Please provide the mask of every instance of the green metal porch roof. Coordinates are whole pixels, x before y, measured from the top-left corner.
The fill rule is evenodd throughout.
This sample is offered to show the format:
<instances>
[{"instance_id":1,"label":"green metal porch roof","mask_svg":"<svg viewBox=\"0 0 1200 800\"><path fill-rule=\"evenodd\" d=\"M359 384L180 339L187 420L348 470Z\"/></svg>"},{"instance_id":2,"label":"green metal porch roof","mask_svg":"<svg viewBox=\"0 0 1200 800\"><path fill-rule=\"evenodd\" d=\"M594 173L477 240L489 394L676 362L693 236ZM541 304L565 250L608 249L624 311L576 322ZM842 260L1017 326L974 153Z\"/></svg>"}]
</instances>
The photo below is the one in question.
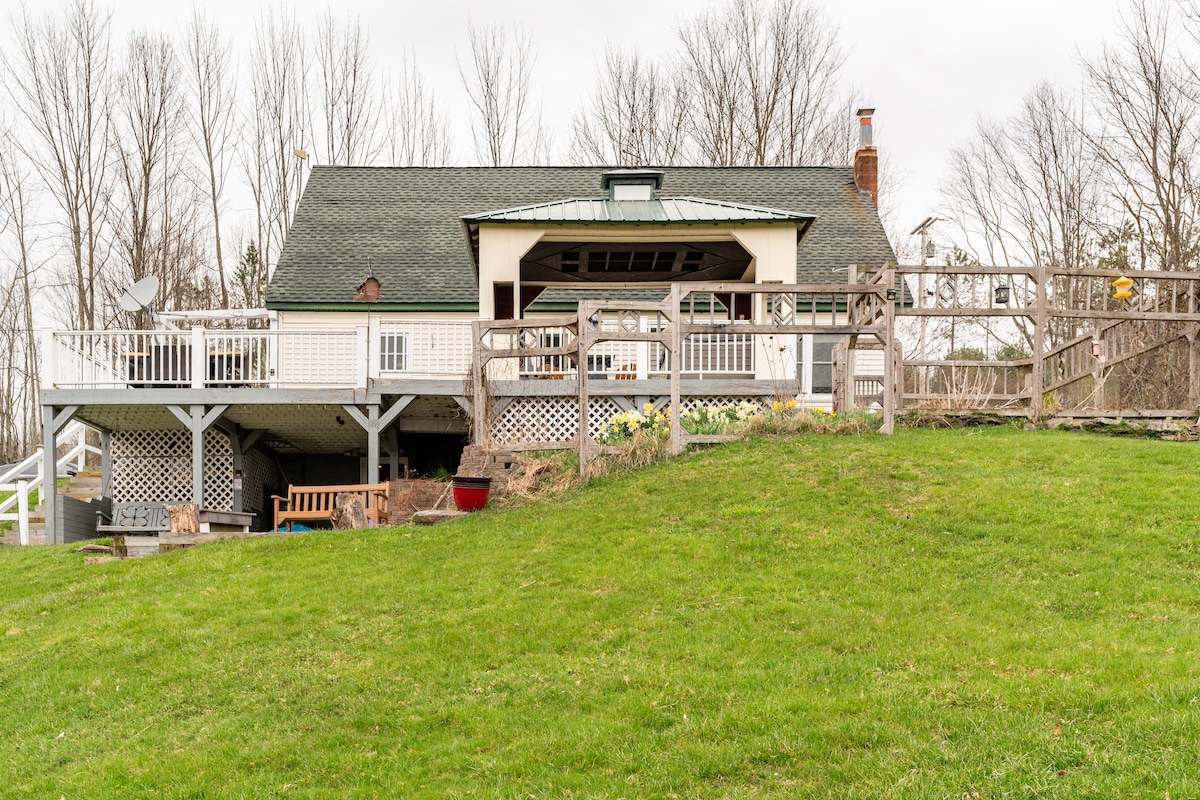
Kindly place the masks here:
<instances>
[{"instance_id":1,"label":"green metal porch roof","mask_svg":"<svg viewBox=\"0 0 1200 800\"><path fill-rule=\"evenodd\" d=\"M815 220L816 215L694 197L674 197L645 200L615 200L600 198L576 198L467 215L462 218L470 225L482 223L514 223L609 224L621 225L630 224L733 223L758 222L787 222L807 224Z\"/></svg>"}]
</instances>

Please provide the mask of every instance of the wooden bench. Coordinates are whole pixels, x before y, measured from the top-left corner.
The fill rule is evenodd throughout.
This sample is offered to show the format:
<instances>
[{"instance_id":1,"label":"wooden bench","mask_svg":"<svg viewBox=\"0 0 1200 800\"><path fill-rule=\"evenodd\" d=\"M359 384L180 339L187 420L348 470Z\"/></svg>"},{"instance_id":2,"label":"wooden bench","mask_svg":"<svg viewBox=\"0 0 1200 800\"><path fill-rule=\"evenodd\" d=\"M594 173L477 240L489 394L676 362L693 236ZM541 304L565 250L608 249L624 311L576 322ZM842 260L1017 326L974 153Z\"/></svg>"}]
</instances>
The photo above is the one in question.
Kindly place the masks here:
<instances>
[{"instance_id":1,"label":"wooden bench","mask_svg":"<svg viewBox=\"0 0 1200 800\"><path fill-rule=\"evenodd\" d=\"M289 485L287 496L273 495L274 507L274 530L278 531L284 523L291 532L293 522L329 520L334 511L336 496L343 493L356 494L362 499L367 518L377 525L385 525L389 522L387 502L387 483L370 484L317 486L299 486Z\"/></svg>"}]
</instances>

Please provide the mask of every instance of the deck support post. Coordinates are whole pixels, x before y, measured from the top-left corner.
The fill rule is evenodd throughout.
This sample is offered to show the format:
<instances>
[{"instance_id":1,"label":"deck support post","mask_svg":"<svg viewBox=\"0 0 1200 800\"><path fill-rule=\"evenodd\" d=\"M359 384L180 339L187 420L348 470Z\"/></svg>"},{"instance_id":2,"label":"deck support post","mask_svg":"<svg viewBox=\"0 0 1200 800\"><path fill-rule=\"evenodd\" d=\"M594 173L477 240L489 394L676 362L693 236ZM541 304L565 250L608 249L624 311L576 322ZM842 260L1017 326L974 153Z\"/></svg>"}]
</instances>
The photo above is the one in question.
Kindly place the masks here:
<instances>
[{"instance_id":1,"label":"deck support post","mask_svg":"<svg viewBox=\"0 0 1200 800\"><path fill-rule=\"evenodd\" d=\"M367 437L367 483L373 484L378 482L379 474L380 445L379 430L379 404L370 404L367 408L368 416Z\"/></svg>"},{"instance_id":2,"label":"deck support post","mask_svg":"<svg viewBox=\"0 0 1200 800\"><path fill-rule=\"evenodd\" d=\"M45 543L50 544L58 544L57 539L61 532L57 530L55 515L57 490L57 465L56 461L57 439L57 430L54 425L56 409L53 405L45 405L43 409L44 430L43 455L43 479L39 494L39 498L44 511Z\"/></svg>"},{"instance_id":3,"label":"deck support post","mask_svg":"<svg viewBox=\"0 0 1200 800\"><path fill-rule=\"evenodd\" d=\"M204 432L214 424L230 406L226 404L209 407L203 404L194 404L189 406L167 405L167 409L190 431L192 443L192 501L200 508L204 508Z\"/></svg>"},{"instance_id":4,"label":"deck support post","mask_svg":"<svg viewBox=\"0 0 1200 800\"><path fill-rule=\"evenodd\" d=\"M232 501L232 512L245 512L243 491L245 455L266 433L266 429L245 430L235 423L225 423L218 426L228 439L231 450L233 474Z\"/></svg>"},{"instance_id":5,"label":"deck support post","mask_svg":"<svg viewBox=\"0 0 1200 800\"><path fill-rule=\"evenodd\" d=\"M400 477L399 472L399 450L398 437L395 429L390 427L386 431L386 440L389 458L389 470L390 480L394 480Z\"/></svg>"},{"instance_id":6,"label":"deck support post","mask_svg":"<svg viewBox=\"0 0 1200 800\"><path fill-rule=\"evenodd\" d=\"M77 405L61 407L50 405L43 405L43 476L42 485L39 491L39 500L44 512L45 524L45 543L50 544L64 544L64 532L58 529L56 516L57 504L57 456L58 434L74 417L81 407Z\"/></svg>"},{"instance_id":7,"label":"deck support post","mask_svg":"<svg viewBox=\"0 0 1200 800\"><path fill-rule=\"evenodd\" d=\"M403 395L382 413L378 403L367 404L365 413L356 405L344 404L343 409L367 432L367 469L364 483L378 483L378 470L380 455L380 433L388 428L405 408L415 399L417 395Z\"/></svg>"},{"instance_id":8,"label":"deck support post","mask_svg":"<svg viewBox=\"0 0 1200 800\"><path fill-rule=\"evenodd\" d=\"M108 430L101 430L100 435L101 459L101 497L110 497L112 488L112 433Z\"/></svg>"},{"instance_id":9,"label":"deck support post","mask_svg":"<svg viewBox=\"0 0 1200 800\"><path fill-rule=\"evenodd\" d=\"M200 405L193 405L190 409L191 424L190 422L192 445L192 502L199 508L204 508L204 434L203 423L204 407Z\"/></svg>"}]
</instances>

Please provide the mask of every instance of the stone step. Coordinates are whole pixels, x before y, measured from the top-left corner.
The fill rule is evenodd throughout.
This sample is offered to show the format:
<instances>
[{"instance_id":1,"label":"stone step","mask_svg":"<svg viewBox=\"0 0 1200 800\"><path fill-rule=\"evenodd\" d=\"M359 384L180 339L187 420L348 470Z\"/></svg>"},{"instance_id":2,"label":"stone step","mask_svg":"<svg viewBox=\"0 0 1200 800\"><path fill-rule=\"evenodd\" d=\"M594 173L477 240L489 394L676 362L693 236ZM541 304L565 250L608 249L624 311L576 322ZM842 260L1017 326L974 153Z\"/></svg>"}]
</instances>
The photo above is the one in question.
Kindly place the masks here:
<instances>
[{"instance_id":1,"label":"stone step","mask_svg":"<svg viewBox=\"0 0 1200 800\"><path fill-rule=\"evenodd\" d=\"M77 478L71 480L63 487L72 487L76 486L85 487L94 487L99 488L102 484L102 479L98 478L86 478L81 480Z\"/></svg>"}]
</instances>

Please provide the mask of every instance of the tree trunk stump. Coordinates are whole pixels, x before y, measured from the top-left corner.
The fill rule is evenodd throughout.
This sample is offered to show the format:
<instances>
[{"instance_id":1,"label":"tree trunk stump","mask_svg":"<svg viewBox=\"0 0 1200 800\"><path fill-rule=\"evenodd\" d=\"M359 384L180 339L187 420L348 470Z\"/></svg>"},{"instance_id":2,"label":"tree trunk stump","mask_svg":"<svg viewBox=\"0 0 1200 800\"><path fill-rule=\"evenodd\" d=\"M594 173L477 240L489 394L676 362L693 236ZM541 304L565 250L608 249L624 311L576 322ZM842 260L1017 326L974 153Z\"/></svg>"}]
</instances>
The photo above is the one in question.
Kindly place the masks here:
<instances>
[{"instance_id":1,"label":"tree trunk stump","mask_svg":"<svg viewBox=\"0 0 1200 800\"><path fill-rule=\"evenodd\" d=\"M355 493L346 492L337 494L335 498L335 507L330 517L333 528L339 530L363 529L368 527L368 520L363 499Z\"/></svg>"},{"instance_id":2,"label":"tree trunk stump","mask_svg":"<svg viewBox=\"0 0 1200 800\"><path fill-rule=\"evenodd\" d=\"M198 505L193 503L173 505L164 505L164 509L168 515L171 533L194 533L200 530L198 517L199 509Z\"/></svg>"}]
</instances>

